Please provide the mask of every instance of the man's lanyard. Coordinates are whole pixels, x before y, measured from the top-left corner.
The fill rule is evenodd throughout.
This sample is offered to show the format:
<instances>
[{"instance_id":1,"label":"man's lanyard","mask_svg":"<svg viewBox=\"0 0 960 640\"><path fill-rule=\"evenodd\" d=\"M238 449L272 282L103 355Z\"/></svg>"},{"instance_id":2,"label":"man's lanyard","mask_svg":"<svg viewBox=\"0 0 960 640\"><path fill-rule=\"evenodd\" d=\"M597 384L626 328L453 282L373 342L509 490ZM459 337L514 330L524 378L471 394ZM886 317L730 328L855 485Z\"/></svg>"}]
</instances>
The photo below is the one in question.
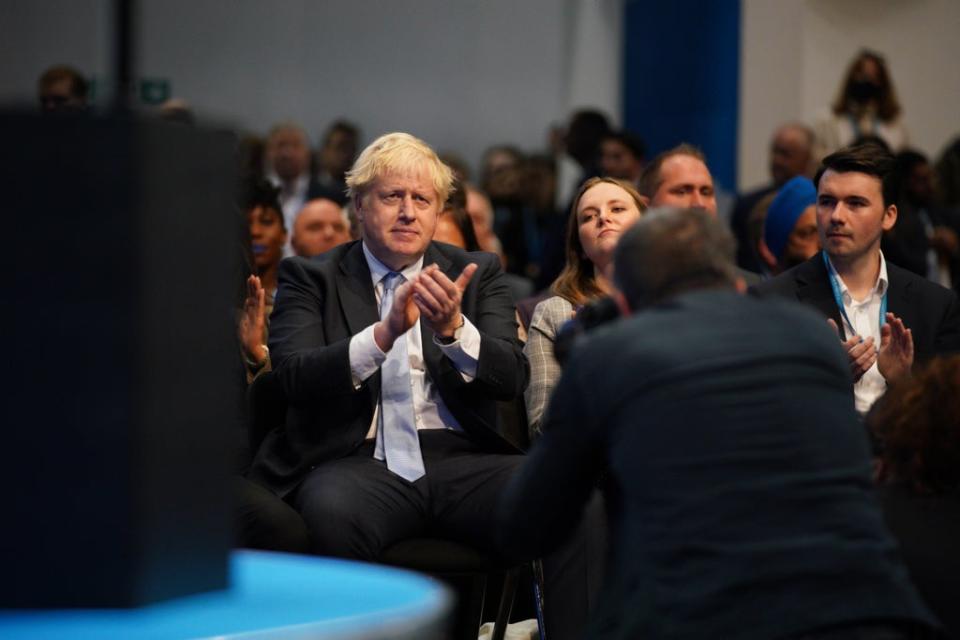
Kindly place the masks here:
<instances>
[{"instance_id":1,"label":"man's lanyard","mask_svg":"<svg viewBox=\"0 0 960 640\"><path fill-rule=\"evenodd\" d=\"M854 326L849 318L844 305L840 288L837 278L824 250L822 255L836 303L844 320L849 327L853 335L858 335ZM887 295L888 291L885 291L880 303L879 326L882 327L886 322L885 318L887 310Z\"/></svg>"}]
</instances>

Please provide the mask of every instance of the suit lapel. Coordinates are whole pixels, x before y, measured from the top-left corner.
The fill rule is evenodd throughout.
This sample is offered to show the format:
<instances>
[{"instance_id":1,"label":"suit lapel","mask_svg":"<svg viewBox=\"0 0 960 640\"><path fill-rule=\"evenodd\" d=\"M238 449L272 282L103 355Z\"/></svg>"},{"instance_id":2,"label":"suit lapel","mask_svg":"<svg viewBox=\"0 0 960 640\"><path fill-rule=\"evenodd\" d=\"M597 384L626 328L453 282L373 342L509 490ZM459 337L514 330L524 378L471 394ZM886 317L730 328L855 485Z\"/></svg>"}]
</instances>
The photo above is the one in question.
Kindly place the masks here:
<instances>
[{"instance_id":1,"label":"suit lapel","mask_svg":"<svg viewBox=\"0 0 960 640\"><path fill-rule=\"evenodd\" d=\"M797 297L799 301L819 309L825 316L834 320L840 330L841 339L845 339L845 332L839 308L834 297L827 270L823 260L822 253L818 254L796 269L795 273Z\"/></svg>"},{"instance_id":2,"label":"suit lapel","mask_svg":"<svg viewBox=\"0 0 960 640\"><path fill-rule=\"evenodd\" d=\"M339 266L339 270L336 280L337 290L343 312L350 334L355 335L380 319L377 304L370 273L360 242L357 242L344 256Z\"/></svg>"},{"instance_id":3,"label":"suit lapel","mask_svg":"<svg viewBox=\"0 0 960 640\"><path fill-rule=\"evenodd\" d=\"M901 318L908 329L916 326L916 319L914 315L914 307L911 303L911 283L908 279L900 277L899 269L887 262L888 289L887 294L887 310Z\"/></svg>"}]
</instances>

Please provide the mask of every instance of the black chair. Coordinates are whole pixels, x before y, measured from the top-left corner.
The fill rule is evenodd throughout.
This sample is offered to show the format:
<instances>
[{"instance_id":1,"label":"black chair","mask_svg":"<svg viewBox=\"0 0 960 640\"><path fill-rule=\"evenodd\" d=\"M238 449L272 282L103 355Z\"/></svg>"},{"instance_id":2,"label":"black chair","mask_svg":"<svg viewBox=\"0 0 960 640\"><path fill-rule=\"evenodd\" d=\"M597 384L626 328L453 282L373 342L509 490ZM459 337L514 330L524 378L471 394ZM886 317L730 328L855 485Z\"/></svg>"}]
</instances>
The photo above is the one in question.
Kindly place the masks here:
<instances>
[{"instance_id":1,"label":"black chair","mask_svg":"<svg viewBox=\"0 0 960 640\"><path fill-rule=\"evenodd\" d=\"M421 572L440 580L452 587L459 597L454 614L455 633L453 637L474 640L484 619L484 606L488 589L494 582L490 577L499 578L502 583L492 640L503 640L513 607L518 584L526 570L530 572L533 585L534 600L541 640L545 638L543 615L543 576L539 561L520 566L505 566L495 557L481 552L467 545L445 539L424 537L402 540L387 548L378 560L384 564ZM254 379L248 390L249 413L250 417L249 434L251 451L256 452L266 435L273 429L283 428L286 415L286 400L282 387L273 372L263 372ZM525 412L520 398L519 404L501 403L499 409L509 428L509 437L520 445L526 444Z\"/></svg>"}]
</instances>

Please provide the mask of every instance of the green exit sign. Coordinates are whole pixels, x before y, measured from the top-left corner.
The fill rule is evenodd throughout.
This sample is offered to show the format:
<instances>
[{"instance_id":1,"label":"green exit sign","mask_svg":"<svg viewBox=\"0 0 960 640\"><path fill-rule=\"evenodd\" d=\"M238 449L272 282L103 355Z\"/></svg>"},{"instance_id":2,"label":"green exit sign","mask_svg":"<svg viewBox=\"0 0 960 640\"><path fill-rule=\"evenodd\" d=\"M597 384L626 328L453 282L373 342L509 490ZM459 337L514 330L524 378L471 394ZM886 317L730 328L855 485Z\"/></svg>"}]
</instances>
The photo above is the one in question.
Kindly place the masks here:
<instances>
[{"instance_id":1,"label":"green exit sign","mask_svg":"<svg viewBox=\"0 0 960 640\"><path fill-rule=\"evenodd\" d=\"M169 79L165 78L141 78L138 84L140 101L145 104L152 105L160 105L171 97L171 84Z\"/></svg>"},{"instance_id":2,"label":"green exit sign","mask_svg":"<svg viewBox=\"0 0 960 640\"><path fill-rule=\"evenodd\" d=\"M157 106L172 98L171 79L162 77L144 77L138 79L135 84L136 90L136 99L142 104ZM103 76L93 75L89 80L89 86L88 99L91 104L95 104L103 100L108 100L112 90L110 78Z\"/></svg>"}]
</instances>

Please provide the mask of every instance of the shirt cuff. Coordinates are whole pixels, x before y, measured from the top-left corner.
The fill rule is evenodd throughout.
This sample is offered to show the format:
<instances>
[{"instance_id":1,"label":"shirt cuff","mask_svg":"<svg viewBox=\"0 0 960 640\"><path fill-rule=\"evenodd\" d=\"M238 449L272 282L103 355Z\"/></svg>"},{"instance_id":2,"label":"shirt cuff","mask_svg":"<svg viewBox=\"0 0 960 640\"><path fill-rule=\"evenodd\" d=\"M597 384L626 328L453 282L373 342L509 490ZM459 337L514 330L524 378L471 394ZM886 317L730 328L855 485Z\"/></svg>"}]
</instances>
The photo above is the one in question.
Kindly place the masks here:
<instances>
[{"instance_id":1,"label":"shirt cuff","mask_svg":"<svg viewBox=\"0 0 960 640\"><path fill-rule=\"evenodd\" d=\"M478 362L480 352L481 336L478 330L464 314L463 317L463 325L459 330L459 338L448 344L441 343L435 334L433 338L434 344L439 347L446 357L451 360L455 367L460 373L465 382L470 382L474 380L477 374Z\"/></svg>"},{"instance_id":2,"label":"shirt cuff","mask_svg":"<svg viewBox=\"0 0 960 640\"><path fill-rule=\"evenodd\" d=\"M377 371L388 355L378 347L374 338L374 325L371 325L351 338L349 345L349 357L353 386L358 389L363 382Z\"/></svg>"}]
</instances>

